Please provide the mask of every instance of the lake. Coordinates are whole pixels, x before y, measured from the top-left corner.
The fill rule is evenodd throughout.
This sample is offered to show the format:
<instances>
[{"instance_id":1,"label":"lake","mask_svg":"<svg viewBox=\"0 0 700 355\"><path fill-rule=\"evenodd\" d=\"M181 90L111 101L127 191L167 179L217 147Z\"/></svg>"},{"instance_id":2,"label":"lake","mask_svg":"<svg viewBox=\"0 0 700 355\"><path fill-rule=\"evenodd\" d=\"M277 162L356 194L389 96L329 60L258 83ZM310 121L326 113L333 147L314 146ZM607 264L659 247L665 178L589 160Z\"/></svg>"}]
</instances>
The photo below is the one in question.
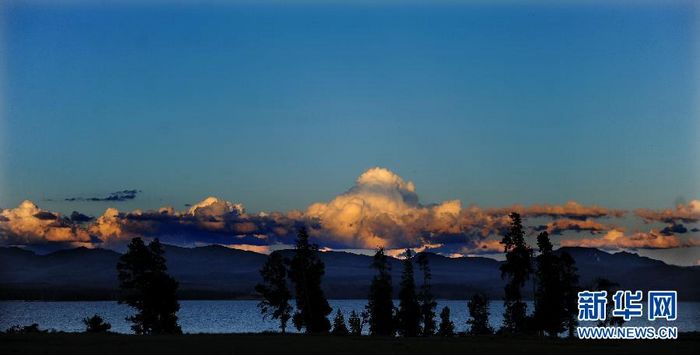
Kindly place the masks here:
<instances>
[{"instance_id":1,"label":"lake","mask_svg":"<svg viewBox=\"0 0 700 355\"><path fill-rule=\"evenodd\" d=\"M130 308L112 301L45 302L27 301L0 301L0 330L4 330L14 325L26 325L37 322L41 329L53 329L58 331L79 332L84 330L82 319L97 313L112 325L112 331L131 334L130 323L124 319L133 312ZM270 331L278 331L278 322L263 319L256 306L259 301L251 300L217 300L215 301L180 301L181 309L178 315L183 331L187 333L240 333ZM643 325L662 325L677 326L681 332L690 331L700 331L700 302L680 302L678 306L678 319L672 322L660 321L650 322L640 317L625 324L638 326ZM450 307L452 320L455 324L457 331L464 331L468 328L466 321L468 317L467 301L439 300L436 315L445 306ZM341 309L347 321L350 312L354 310L359 312L363 310L367 300L329 300L334 310L330 317L331 321L337 308ZM494 328L498 328L502 321L503 306L502 301L492 301L489 306L491 314L490 322ZM528 309L532 310L532 303L528 303ZM295 331L290 323L289 331Z\"/></svg>"}]
</instances>

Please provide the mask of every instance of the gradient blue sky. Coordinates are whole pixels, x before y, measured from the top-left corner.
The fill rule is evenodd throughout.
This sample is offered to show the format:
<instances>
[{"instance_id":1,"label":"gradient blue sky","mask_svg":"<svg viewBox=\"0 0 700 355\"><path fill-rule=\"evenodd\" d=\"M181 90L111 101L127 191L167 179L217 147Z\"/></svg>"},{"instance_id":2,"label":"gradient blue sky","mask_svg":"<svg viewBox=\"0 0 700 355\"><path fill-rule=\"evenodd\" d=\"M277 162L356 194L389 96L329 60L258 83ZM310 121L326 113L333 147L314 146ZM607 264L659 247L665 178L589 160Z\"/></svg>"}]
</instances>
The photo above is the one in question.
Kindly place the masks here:
<instances>
[{"instance_id":1,"label":"gradient blue sky","mask_svg":"<svg viewBox=\"0 0 700 355\"><path fill-rule=\"evenodd\" d=\"M455 199L488 207L515 203L560 203L570 200L616 208L662 208L700 197L698 86L698 6L681 0L664 5L625 3L588 5L531 3L527 5L230 5L187 6L173 5L47 5L7 1L0 5L3 17L3 101L0 207L13 207L26 198L55 211L101 213L107 204L59 201L68 196L101 196L120 189L141 189L144 194L118 208L154 208L168 204L178 208L212 194L242 203L251 211L303 209L314 201L325 201L346 190L364 169L383 165L416 184L422 203Z\"/></svg>"}]
</instances>

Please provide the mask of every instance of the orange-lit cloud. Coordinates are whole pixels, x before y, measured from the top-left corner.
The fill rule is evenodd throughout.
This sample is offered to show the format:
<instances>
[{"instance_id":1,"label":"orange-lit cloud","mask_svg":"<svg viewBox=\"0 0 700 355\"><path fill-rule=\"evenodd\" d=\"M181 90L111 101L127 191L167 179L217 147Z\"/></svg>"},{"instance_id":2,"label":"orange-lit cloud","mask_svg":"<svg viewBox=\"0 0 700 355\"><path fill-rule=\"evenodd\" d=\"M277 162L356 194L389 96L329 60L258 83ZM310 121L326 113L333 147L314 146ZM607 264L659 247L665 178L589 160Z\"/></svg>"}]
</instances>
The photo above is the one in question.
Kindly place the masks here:
<instances>
[{"instance_id":1,"label":"orange-lit cloud","mask_svg":"<svg viewBox=\"0 0 700 355\"><path fill-rule=\"evenodd\" d=\"M459 200L452 200L433 205L421 205L413 183L384 168L372 168L360 175L351 189L329 201L312 204L306 211L306 216L318 220L321 228L315 232L320 237L332 239L349 247L368 248L384 247L391 248L417 247L426 243L443 242L432 238L452 238L459 241L474 235L486 236L503 227L505 219L484 212L477 208L463 209Z\"/></svg>"},{"instance_id":2,"label":"orange-lit cloud","mask_svg":"<svg viewBox=\"0 0 700 355\"><path fill-rule=\"evenodd\" d=\"M231 244L227 245L224 245L225 247L239 250L257 252L255 253L269 254L271 250L269 246L265 245L261 245L241 244Z\"/></svg>"},{"instance_id":3,"label":"orange-lit cloud","mask_svg":"<svg viewBox=\"0 0 700 355\"><path fill-rule=\"evenodd\" d=\"M674 223L679 220L688 223L700 222L700 200L692 200L686 204L679 204L673 209L656 210L644 209L639 209L635 210L636 215L648 222L655 221L669 223Z\"/></svg>"},{"instance_id":4,"label":"orange-lit cloud","mask_svg":"<svg viewBox=\"0 0 700 355\"><path fill-rule=\"evenodd\" d=\"M413 248L409 248L413 254L418 253L426 251L430 251L432 249L436 249L441 248L444 244L425 244L421 246ZM406 254L406 248L398 248L396 249L389 249L385 250L385 254L392 257L397 258L405 258Z\"/></svg>"},{"instance_id":5,"label":"orange-lit cloud","mask_svg":"<svg viewBox=\"0 0 700 355\"><path fill-rule=\"evenodd\" d=\"M2 210L0 216L0 237L3 245L30 245L40 243L76 243L118 249L134 237L159 238L166 243L185 246L217 244L253 251L268 252L271 245L292 245L298 229L303 226L307 227L314 243L325 249L372 249L383 246L390 255L398 255L408 248L418 252L428 250L446 255L466 255L503 252L499 240L510 225L509 213L513 211L522 213L527 230L546 230L553 234L561 234L572 231L607 232L602 238L566 239L563 243L605 247L625 245L631 248L684 246L688 243L672 235L685 229L679 224L654 232L623 235L623 227L598 222L596 218L624 216L624 211L597 206L586 206L574 201L561 205L515 205L504 208L484 208L474 205L463 207L459 200L449 200L434 204L421 204L415 185L387 169L376 167L362 173L349 190L325 202L312 203L305 211L247 213L243 205L210 196L181 212L169 206L154 210L120 211L111 207L94 220L78 214L74 220L41 209L27 200L15 209ZM699 203L695 200L674 210L657 211L637 210L637 214L648 220L689 219L696 218ZM542 223L541 218L551 219Z\"/></svg>"},{"instance_id":6,"label":"orange-lit cloud","mask_svg":"<svg viewBox=\"0 0 700 355\"><path fill-rule=\"evenodd\" d=\"M684 240L674 235L667 236L653 230L648 232L639 232L627 235L621 230L612 230L601 237L597 238L571 239L560 240L560 247L569 246L590 247L604 249L664 249L695 246L700 245L700 241L693 239Z\"/></svg>"},{"instance_id":7,"label":"orange-lit cloud","mask_svg":"<svg viewBox=\"0 0 700 355\"><path fill-rule=\"evenodd\" d=\"M78 245L82 243L89 243L91 240L90 236L85 230L75 226L67 219L58 214L40 209L30 201L23 201L17 208L11 209L7 209L0 211L0 237L5 245L19 245L50 242L68 243L74 245Z\"/></svg>"}]
</instances>

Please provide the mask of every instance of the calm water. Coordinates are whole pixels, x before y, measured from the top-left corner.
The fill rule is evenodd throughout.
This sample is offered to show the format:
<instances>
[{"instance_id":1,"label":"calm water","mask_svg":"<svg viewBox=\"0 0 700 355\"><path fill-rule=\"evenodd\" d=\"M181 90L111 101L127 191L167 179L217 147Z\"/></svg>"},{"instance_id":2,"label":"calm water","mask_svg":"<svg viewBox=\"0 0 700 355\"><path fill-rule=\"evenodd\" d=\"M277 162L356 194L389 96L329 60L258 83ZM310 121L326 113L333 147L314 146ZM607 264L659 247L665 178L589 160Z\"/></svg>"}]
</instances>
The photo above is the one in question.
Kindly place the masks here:
<instances>
[{"instance_id":1,"label":"calm water","mask_svg":"<svg viewBox=\"0 0 700 355\"><path fill-rule=\"evenodd\" d=\"M61 331L76 332L85 330L81 320L94 314L99 314L108 322L112 324L112 331L126 333L131 333L130 325L124 318L132 313L130 308L110 301L88 302L44 302L0 301L0 330L4 330L13 325L26 325L37 322L42 329L53 329ZM258 301L236 300L238 301L181 301L181 308L179 318L183 331L189 333L228 333L278 331L277 322L262 319L256 306ZM700 331L700 302L681 302L678 306L678 318L675 322L656 321L654 325L676 325L680 331ZM467 329L468 312L465 301L440 300L436 314L446 305L451 309L451 318L459 332ZM334 310L340 308L347 319L352 310L361 311L367 300L331 300L330 302ZM502 301L494 301L490 303L491 323L495 329L502 323ZM646 325L652 323L642 319L636 319L626 324L631 325ZM530 303L528 309L533 308Z\"/></svg>"}]
</instances>

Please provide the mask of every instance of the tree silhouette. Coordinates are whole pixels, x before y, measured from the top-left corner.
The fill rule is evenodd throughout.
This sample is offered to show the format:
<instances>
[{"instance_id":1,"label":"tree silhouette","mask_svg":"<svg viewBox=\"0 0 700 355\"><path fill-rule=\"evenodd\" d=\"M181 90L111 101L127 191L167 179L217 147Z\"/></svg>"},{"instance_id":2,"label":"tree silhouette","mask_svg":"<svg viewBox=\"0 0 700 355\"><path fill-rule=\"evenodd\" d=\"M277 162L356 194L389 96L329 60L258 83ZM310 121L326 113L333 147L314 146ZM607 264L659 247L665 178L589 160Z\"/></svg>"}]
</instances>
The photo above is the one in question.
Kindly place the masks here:
<instances>
[{"instance_id":1,"label":"tree silhouette","mask_svg":"<svg viewBox=\"0 0 700 355\"><path fill-rule=\"evenodd\" d=\"M332 334L335 335L348 335L349 333L347 326L346 326L344 317L340 309L338 309L335 316L333 323L333 327Z\"/></svg>"},{"instance_id":2,"label":"tree silhouette","mask_svg":"<svg viewBox=\"0 0 700 355\"><path fill-rule=\"evenodd\" d=\"M413 337L419 335L420 331L420 310L416 293L415 288L413 265L412 254L410 249L406 249L406 258L403 262L403 269L399 292L399 308L397 314L397 329L400 335L407 337Z\"/></svg>"},{"instance_id":3,"label":"tree silhouette","mask_svg":"<svg viewBox=\"0 0 700 355\"><path fill-rule=\"evenodd\" d=\"M378 248L374 255L370 267L376 270L377 274L373 277L370 288L366 310L368 317L369 329L370 335L389 336L393 336L395 331L393 315L392 283L388 259L382 248Z\"/></svg>"},{"instance_id":4,"label":"tree silhouette","mask_svg":"<svg viewBox=\"0 0 700 355\"><path fill-rule=\"evenodd\" d=\"M567 317L565 307L565 302L561 271L561 263L559 257L553 253L552 246L547 232L544 231L537 236L537 242L539 254L536 258L537 269L536 274L537 285L535 293L535 300L534 323L536 329L541 332L546 332L550 337L555 337L564 330L565 321Z\"/></svg>"},{"instance_id":5,"label":"tree silhouette","mask_svg":"<svg viewBox=\"0 0 700 355\"><path fill-rule=\"evenodd\" d=\"M476 335L485 335L492 334L493 330L489 324L489 319L488 300L486 296L480 293L475 293L467 304L470 316L466 323L470 326L469 334Z\"/></svg>"},{"instance_id":6,"label":"tree silhouette","mask_svg":"<svg viewBox=\"0 0 700 355\"><path fill-rule=\"evenodd\" d=\"M293 317L293 322L298 330L305 328L306 333L328 333L330 329L330 323L327 317L332 311L321 287L322 278L325 272L325 267L318 255L318 246L310 243L306 229L302 227L298 233L294 256L290 263L289 276L295 287L296 305L296 312Z\"/></svg>"},{"instance_id":7,"label":"tree silhouette","mask_svg":"<svg viewBox=\"0 0 700 355\"><path fill-rule=\"evenodd\" d=\"M444 337L450 337L454 336L454 323L450 319L450 310L448 307L444 307L440 313L440 317L441 321L440 322L438 331L438 335Z\"/></svg>"},{"instance_id":8,"label":"tree silhouette","mask_svg":"<svg viewBox=\"0 0 700 355\"><path fill-rule=\"evenodd\" d=\"M431 286L430 282L432 277L428 259L428 254L424 252L416 255L418 265L423 275L423 281L418 296L420 308L420 316L422 325L421 334L424 336L430 336L434 335L436 326L435 319L435 308L437 307L437 303L431 291Z\"/></svg>"},{"instance_id":9,"label":"tree silhouette","mask_svg":"<svg viewBox=\"0 0 700 355\"><path fill-rule=\"evenodd\" d=\"M594 281L594 285L593 289L597 291L607 291L607 296L606 313L607 317L602 321L598 321L597 324L599 327L604 326L619 326L623 325L625 321L622 317L618 317L612 316L612 312L614 305L612 298L613 294L618 290L620 285L616 282L603 278L598 278Z\"/></svg>"},{"instance_id":10,"label":"tree silhouette","mask_svg":"<svg viewBox=\"0 0 700 355\"><path fill-rule=\"evenodd\" d=\"M519 333L525 331L527 319L526 314L526 305L522 299L521 289L527 280L532 270L531 260L532 256L532 251L525 242L521 218L518 213L512 212L510 215L511 221L511 225L509 230L503 238L501 243L504 245L504 251L506 254L506 261L499 266L503 277L508 280L505 289L503 331L507 333Z\"/></svg>"},{"instance_id":11,"label":"tree silhouette","mask_svg":"<svg viewBox=\"0 0 700 355\"><path fill-rule=\"evenodd\" d=\"M290 305L291 293L287 286L287 271L284 259L280 252L275 251L269 255L266 262L260 271L260 273L263 279L263 283L256 285L255 290L262 295L263 300L259 302L258 306L264 317L270 316L273 319L278 319L280 322L280 328L283 335L286 331L287 322L291 317L292 306Z\"/></svg>"},{"instance_id":12,"label":"tree silhouette","mask_svg":"<svg viewBox=\"0 0 700 355\"><path fill-rule=\"evenodd\" d=\"M124 303L137 310L137 314L125 318L133 323L131 328L137 334L181 334L181 329L177 322L177 313L180 307L176 295L178 284L167 272L166 260L163 256L164 251L158 239L154 239L147 247L140 238L133 238L129 244L127 252L120 257L117 267L120 286L119 303Z\"/></svg>"},{"instance_id":13,"label":"tree silhouette","mask_svg":"<svg viewBox=\"0 0 700 355\"><path fill-rule=\"evenodd\" d=\"M578 324L578 298L577 294L580 289L578 282L579 282L579 278L574 260L568 252L560 252L560 270L564 304L564 322L570 338L574 338L574 331Z\"/></svg>"},{"instance_id":14,"label":"tree silhouette","mask_svg":"<svg viewBox=\"0 0 700 355\"><path fill-rule=\"evenodd\" d=\"M85 318L81 321L85 324L86 328L85 332L90 333L103 333L108 332L111 328L111 324L105 322L101 316L96 314L91 317Z\"/></svg>"},{"instance_id":15,"label":"tree silhouette","mask_svg":"<svg viewBox=\"0 0 700 355\"><path fill-rule=\"evenodd\" d=\"M350 329L350 333L353 335L361 335L362 331L362 321L356 311L352 310L348 321Z\"/></svg>"}]
</instances>

